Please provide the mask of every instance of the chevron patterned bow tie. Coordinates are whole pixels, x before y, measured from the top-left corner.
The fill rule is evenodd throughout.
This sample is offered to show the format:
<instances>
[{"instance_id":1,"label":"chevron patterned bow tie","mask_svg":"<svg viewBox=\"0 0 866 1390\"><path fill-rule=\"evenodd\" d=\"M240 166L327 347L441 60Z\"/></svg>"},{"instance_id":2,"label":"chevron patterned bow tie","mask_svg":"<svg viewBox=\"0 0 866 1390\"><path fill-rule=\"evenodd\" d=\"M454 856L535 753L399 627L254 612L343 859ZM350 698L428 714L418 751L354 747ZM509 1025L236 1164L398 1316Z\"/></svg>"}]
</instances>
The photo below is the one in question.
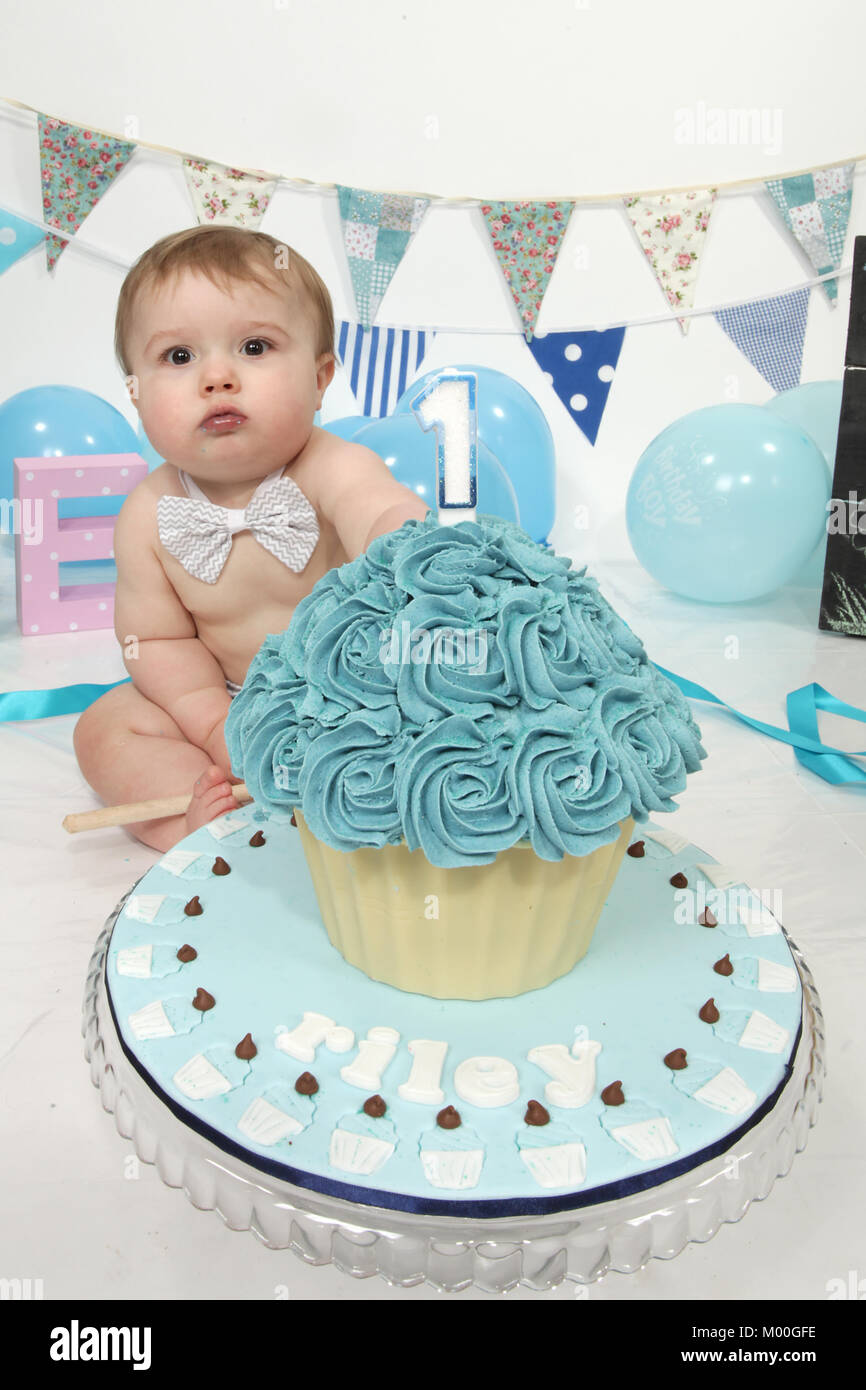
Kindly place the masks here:
<instances>
[{"instance_id":1,"label":"chevron patterned bow tie","mask_svg":"<svg viewBox=\"0 0 866 1390\"><path fill-rule=\"evenodd\" d=\"M320 532L315 510L296 484L290 478L281 478L258 489L245 509L228 509L205 500L167 496L159 497L157 512L159 536L162 543L191 575L209 584L216 582L229 556L234 535L248 529L257 541L291 570L299 572L304 569L315 548Z\"/></svg>"}]
</instances>

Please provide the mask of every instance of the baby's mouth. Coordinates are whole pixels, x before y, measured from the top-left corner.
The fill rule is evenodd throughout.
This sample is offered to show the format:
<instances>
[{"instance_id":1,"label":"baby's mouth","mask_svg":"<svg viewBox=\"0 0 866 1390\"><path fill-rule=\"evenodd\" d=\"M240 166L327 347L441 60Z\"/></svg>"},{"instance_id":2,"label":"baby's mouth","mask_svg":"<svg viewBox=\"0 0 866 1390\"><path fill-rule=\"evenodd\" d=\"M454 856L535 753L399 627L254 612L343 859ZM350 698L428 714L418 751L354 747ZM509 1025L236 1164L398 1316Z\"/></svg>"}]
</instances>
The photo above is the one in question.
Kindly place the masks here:
<instances>
[{"instance_id":1,"label":"baby's mouth","mask_svg":"<svg viewBox=\"0 0 866 1390\"><path fill-rule=\"evenodd\" d=\"M230 432L236 429L246 421L246 417L238 411L225 409L211 412L202 422L201 428L209 433L218 434Z\"/></svg>"}]
</instances>

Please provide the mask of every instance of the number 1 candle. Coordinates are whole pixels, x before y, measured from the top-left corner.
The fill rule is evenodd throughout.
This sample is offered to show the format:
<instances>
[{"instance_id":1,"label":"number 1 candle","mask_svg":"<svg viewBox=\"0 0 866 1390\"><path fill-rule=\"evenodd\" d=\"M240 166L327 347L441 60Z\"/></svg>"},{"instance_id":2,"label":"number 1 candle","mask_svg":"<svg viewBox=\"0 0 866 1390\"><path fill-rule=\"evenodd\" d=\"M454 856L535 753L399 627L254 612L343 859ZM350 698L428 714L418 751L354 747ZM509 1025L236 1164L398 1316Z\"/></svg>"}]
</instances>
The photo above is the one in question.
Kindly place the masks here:
<instances>
[{"instance_id":1,"label":"number 1 candle","mask_svg":"<svg viewBox=\"0 0 866 1390\"><path fill-rule=\"evenodd\" d=\"M410 401L413 412L424 430L435 429L437 440L437 494L439 523L446 525L455 525L463 520L474 521L477 502L477 413L476 402L477 378L474 373L445 369Z\"/></svg>"}]
</instances>

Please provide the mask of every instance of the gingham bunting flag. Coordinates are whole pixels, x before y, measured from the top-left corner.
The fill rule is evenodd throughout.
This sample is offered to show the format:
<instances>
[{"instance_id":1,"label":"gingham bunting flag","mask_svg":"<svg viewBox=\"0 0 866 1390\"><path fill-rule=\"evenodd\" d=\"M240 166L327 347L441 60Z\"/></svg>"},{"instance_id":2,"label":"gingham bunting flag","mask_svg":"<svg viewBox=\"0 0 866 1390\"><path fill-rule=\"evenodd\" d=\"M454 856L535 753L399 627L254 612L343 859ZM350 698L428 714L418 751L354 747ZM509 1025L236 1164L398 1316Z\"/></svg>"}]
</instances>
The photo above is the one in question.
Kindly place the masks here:
<instances>
[{"instance_id":1,"label":"gingham bunting flag","mask_svg":"<svg viewBox=\"0 0 866 1390\"><path fill-rule=\"evenodd\" d=\"M183 165L198 224L213 222L257 229L268 206L277 182L245 171L215 163L183 158Z\"/></svg>"},{"instance_id":2,"label":"gingham bunting flag","mask_svg":"<svg viewBox=\"0 0 866 1390\"><path fill-rule=\"evenodd\" d=\"M714 317L738 348L778 393L793 388L800 384L803 348L810 291L808 286L773 298L714 311Z\"/></svg>"},{"instance_id":3,"label":"gingham bunting flag","mask_svg":"<svg viewBox=\"0 0 866 1390\"><path fill-rule=\"evenodd\" d=\"M44 221L68 233L75 233L111 182L121 171L135 151L136 146L85 128L65 123L39 113L39 147ZM67 244L66 240L48 235L45 240L48 269L52 270Z\"/></svg>"},{"instance_id":4,"label":"gingham bunting flag","mask_svg":"<svg viewBox=\"0 0 866 1390\"><path fill-rule=\"evenodd\" d=\"M370 192L337 184L344 242L360 323L365 329L371 326L390 282L429 205L429 200L404 195Z\"/></svg>"},{"instance_id":5,"label":"gingham bunting flag","mask_svg":"<svg viewBox=\"0 0 866 1390\"><path fill-rule=\"evenodd\" d=\"M675 308L691 308L694 300L698 261L701 255L717 191L714 187L708 189L643 196L626 197L623 201L643 252L652 266L657 279L670 304ZM678 319L682 332L688 333L689 319Z\"/></svg>"},{"instance_id":6,"label":"gingham bunting flag","mask_svg":"<svg viewBox=\"0 0 866 1390\"><path fill-rule=\"evenodd\" d=\"M559 250L574 204L567 201L543 202L495 202L482 204L481 208L493 246L520 317L522 330L527 341L532 339L544 295L549 285Z\"/></svg>"},{"instance_id":7,"label":"gingham bunting flag","mask_svg":"<svg viewBox=\"0 0 866 1390\"><path fill-rule=\"evenodd\" d=\"M574 421L591 444L595 444L625 335L624 326L600 331L555 332L533 336L528 345L538 365Z\"/></svg>"},{"instance_id":8,"label":"gingham bunting flag","mask_svg":"<svg viewBox=\"0 0 866 1390\"><path fill-rule=\"evenodd\" d=\"M420 368L435 333L419 329L371 328L366 330L359 324L341 320L338 328L336 347L338 359L349 377L349 382L361 414L370 417L383 417L390 414Z\"/></svg>"},{"instance_id":9,"label":"gingham bunting flag","mask_svg":"<svg viewBox=\"0 0 866 1390\"><path fill-rule=\"evenodd\" d=\"M782 218L819 274L825 274L838 268L842 256L851 208L854 164L850 163L816 170L809 174L767 181L766 185ZM833 306L837 298L837 282L833 279L822 282L822 287Z\"/></svg>"}]
</instances>

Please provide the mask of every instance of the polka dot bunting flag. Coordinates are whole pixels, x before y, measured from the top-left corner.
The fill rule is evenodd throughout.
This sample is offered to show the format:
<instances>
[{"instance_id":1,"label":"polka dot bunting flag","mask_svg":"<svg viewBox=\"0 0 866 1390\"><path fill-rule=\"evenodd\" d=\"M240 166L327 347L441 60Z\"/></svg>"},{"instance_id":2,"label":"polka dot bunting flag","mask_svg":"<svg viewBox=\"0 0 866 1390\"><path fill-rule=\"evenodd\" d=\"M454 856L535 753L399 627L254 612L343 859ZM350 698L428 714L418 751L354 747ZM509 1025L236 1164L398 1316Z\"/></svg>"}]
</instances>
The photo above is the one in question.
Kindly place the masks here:
<instances>
[{"instance_id":1,"label":"polka dot bunting flag","mask_svg":"<svg viewBox=\"0 0 866 1390\"><path fill-rule=\"evenodd\" d=\"M623 326L602 331L558 332L535 336L527 343L536 361L570 415L591 444L595 443L626 332Z\"/></svg>"}]
</instances>

